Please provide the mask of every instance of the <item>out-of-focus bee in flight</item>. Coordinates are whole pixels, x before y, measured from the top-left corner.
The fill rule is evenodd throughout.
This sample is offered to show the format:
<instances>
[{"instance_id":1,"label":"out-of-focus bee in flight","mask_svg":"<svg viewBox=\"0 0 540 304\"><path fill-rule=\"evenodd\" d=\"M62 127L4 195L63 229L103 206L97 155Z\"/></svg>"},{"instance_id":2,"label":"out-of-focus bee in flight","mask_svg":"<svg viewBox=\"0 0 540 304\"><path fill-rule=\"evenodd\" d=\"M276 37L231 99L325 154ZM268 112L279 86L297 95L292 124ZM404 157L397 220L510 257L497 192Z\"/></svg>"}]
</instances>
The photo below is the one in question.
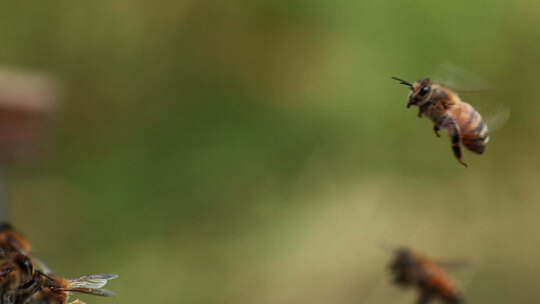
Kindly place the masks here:
<instances>
[{"instance_id":1,"label":"out-of-focus bee in flight","mask_svg":"<svg viewBox=\"0 0 540 304\"><path fill-rule=\"evenodd\" d=\"M100 274L83 276L75 279L65 279L51 273L45 265L30 255L30 244L23 236L13 229L11 225L1 222L0 227L0 304L66 304L71 293L75 292L103 296L113 296L112 292L102 288L108 281L118 276L113 274ZM83 304L78 299L70 304Z\"/></svg>"},{"instance_id":2,"label":"out-of-focus bee in flight","mask_svg":"<svg viewBox=\"0 0 540 304\"><path fill-rule=\"evenodd\" d=\"M437 137L440 137L439 130L446 129L451 137L451 144L452 150L459 163L466 167L468 166L462 159L462 154L461 145L478 154L484 153L487 144L489 140L488 128L481 116L471 105L462 101L456 92L441 84L434 84L430 78L419 79L415 84L396 77L391 78L409 87L411 91L408 97L407 109L411 106L419 106L418 117L425 115L434 122L434 131Z\"/></svg>"},{"instance_id":3,"label":"out-of-focus bee in flight","mask_svg":"<svg viewBox=\"0 0 540 304\"><path fill-rule=\"evenodd\" d=\"M427 304L437 299L442 301L447 304L459 304L464 303L463 297L453 282L450 278L437 263L426 257L415 252L408 248L403 247L394 249L394 257L388 266L393 277L393 282L398 285L404 287L411 287L417 289L419 294L416 304Z\"/></svg>"}]
</instances>

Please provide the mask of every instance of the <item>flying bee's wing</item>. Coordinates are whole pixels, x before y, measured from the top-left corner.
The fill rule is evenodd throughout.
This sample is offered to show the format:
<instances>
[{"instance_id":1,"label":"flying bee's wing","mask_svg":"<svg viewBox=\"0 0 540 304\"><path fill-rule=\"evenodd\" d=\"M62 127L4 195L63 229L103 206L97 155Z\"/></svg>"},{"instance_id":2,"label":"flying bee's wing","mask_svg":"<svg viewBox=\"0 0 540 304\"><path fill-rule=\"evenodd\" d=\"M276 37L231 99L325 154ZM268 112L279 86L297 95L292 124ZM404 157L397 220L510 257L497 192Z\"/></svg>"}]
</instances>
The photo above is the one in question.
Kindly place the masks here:
<instances>
[{"instance_id":1,"label":"flying bee's wing","mask_svg":"<svg viewBox=\"0 0 540 304\"><path fill-rule=\"evenodd\" d=\"M68 287L62 290L72 292L77 292L89 294L101 296L112 296L115 294L113 292L102 288L106 285L108 281L114 279L119 276L115 274L96 274L90 275L82 276L78 278L68 280Z\"/></svg>"},{"instance_id":2,"label":"flying bee's wing","mask_svg":"<svg viewBox=\"0 0 540 304\"><path fill-rule=\"evenodd\" d=\"M432 262L438 266L442 268L450 270L450 269L454 269L465 268L470 267L472 264L467 261L463 260L445 260L433 259ZM407 250L413 252L409 248L402 246L397 245L386 242L382 242L378 245L384 250L387 251L391 251L395 253L401 250Z\"/></svg>"},{"instance_id":3,"label":"flying bee's wing","mask_svg":"<svg viewBox=\"0 0 540 304\"><path fill-rule=\"evenodd\" d=\"M467 261L457 260L436 260L432 261L438 266L444 269L449 270L459 269L468 268L472 266L472 264Z\"/></svg>"},{"instance_id":4,"label":"flying bee's wing","mask_svg":"<svg viewBox=\"0 0 540 304\"><path fill-rule=\"evenodd\" d=\"M488 129L490 133L499 129L507 122L510 117L511 113L511 111L509 107L505 107L499 106L498 108L492 111L488 111L485 115L485 119L484 120L488 127Z\"/></svg>"},{"instance_id":5,"label":"flying bee's wing","mask_svg":"<svg viewBox=\"0 0 540 304\"><path fill-rule=\"evenodd\" d=\"M448 87L458 93L475 93L493 90L493 87L484 79L475 73L451 63L445 62L437 66L436 70L432 75L433 80L435 83L439 83Z\"/></svg>"},{"instance_id":6,"label":"flying bee's wing","mask_svg":"<svg viewBox=\"0 0 540 304\"><path fill-rule=\"evenodd\" d=\"M405 247L398 245L389 242L383 241L381 242L379 242L378 247L386 251L394 252Z\"/></svg>"},{"instance_id":7,"label":"flying bee's wing","mask_svg":"<svg viewBox=\"0 0 540 304\"><path fill-rule=\"evenodd\" d=\"M94 289L101 288L106 285L108 281L114 279L119 276L115 274L94 274L92 275L87 275L83 276L73 279L68 280L69 284L69 288L89 288Z\"/></svg>"},{"instance_id":8,"label":"flying bee's wing","mask_svg":"<svg viewBox=\"0 0 540 304\"><path fill-rule=\"evenodd\" d=\"M93 288L69 288L67 289L63 289L64 291L73 292L83 293L93 295L107 297L116 295L115 293L109 290L100 288L95 289Z\"/></svg>"}]
</instances>

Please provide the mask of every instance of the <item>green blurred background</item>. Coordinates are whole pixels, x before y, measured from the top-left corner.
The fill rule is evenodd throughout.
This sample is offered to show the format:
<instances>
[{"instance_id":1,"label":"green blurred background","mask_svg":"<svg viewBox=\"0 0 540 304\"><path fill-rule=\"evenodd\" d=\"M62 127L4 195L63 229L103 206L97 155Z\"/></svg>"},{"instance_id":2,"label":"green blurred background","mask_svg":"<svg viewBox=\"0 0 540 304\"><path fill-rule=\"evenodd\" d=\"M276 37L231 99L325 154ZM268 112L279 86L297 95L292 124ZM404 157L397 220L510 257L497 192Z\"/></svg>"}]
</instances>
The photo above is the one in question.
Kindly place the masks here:
<instances>
[{"instance_id":1,"label":"green blurred background","mask_svg":"<svg viewBox=\"0 0 540 304\"><path fill-rule=\"evenodd\" d=\"M539 0L445 1L326 1L322 0L270 1L255 0L221 1L187 0L176 1L108 0L82 1L54 0L5 2L0 17L0 64L54 73L65 85L63 105L48 154L33 166L21 166L10 172L11 220L32 240L36 253L58 273L69 277L87 273L110 272L121 274L109 287L118 293L117 298L81 298L90 303L413 303L414 293L391 286L385 266L391 255L379 246L385 242L410 246L432 256L470 261L474 266L453 273L470 303L533 303L538 284L540 244L537 240L540 190L538 73L540 51ZM464 169L452 158L448 138L435 138L428 120L416 118L417 110L405 109L407 89L388 78L395 75L412 81L430 75L443 62L450 62L482 75L496 90L462 97L475 106L499 104L512 109L510 120L493 136L485 155L464 154L470 169Z\"/></svg>"}]
</instances>

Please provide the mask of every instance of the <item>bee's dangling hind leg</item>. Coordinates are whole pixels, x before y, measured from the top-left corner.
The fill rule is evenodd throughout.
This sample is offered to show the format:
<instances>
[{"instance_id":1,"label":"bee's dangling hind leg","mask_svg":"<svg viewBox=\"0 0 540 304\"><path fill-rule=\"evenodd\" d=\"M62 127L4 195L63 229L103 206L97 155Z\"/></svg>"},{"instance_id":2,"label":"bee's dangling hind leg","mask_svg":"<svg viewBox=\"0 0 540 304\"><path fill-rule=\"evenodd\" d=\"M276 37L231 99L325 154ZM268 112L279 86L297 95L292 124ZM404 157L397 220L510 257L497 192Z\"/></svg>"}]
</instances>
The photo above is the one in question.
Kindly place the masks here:
<instances>
[{"instance_id":1,"label":"bee's dangling hind leg","mask_svg":"<svg viewBox=\"0 0 540 304\"><path fill-rule=\"evenodd\" d=\"M468 168L468 165L460 158L462 157L461 148L459 145L452 145L452 148L455 156L460 164L461 164L465 167Z\"/></svg>"},{"instance_id":2,"label":"bee's dangling hind leg","mask_svg":"<svg viewBox=\"0 0 540 304\"><path fill-rule=\"evenodd\" d=\"M451 136L452 144L452 149L455 156L460 164L467 168L468 166L462 159L461 142L460 138L461 138L459 127L454 123L452 123L448 128L448 130Z\"/></svg>"},{"instance_id":3,"label":"bee's dangling hind leg","mask_svg":"<svg viewBox=\"0 0 540 304\"><path fill-rule=\"evenodd\" d=\"M416 304L426 304L430 303L432 299L432 295L430 294L425 293L421 293L417 299Z\"/></svg>"},{"instance_id":4,"label":"bee's dangling hind leg","mask_svg":"<svg viewBox=\"0 0 540 304\"><path fill-rule=\"evenodd\" d=\"M435 133L436 136L439 137L440 137L439 131L440 129L438 125L434 125L433 129Z\"/></svg>"},{"instance_id":5,"label":"bee's dangling hind leg","mask_svg":"<svg viewBox=\"0 0 540 304\"><path fill-rule=\"evenodd\" d=\"M452 137L452 148L453 152L459 163L463 165L464 167L468 168L468 166L462 159L462 153L460 145L459 136L460 135L456 136L455 135L453 136ZM456 139L457 137L457 141Z\"/></svg>"}]
</instances>

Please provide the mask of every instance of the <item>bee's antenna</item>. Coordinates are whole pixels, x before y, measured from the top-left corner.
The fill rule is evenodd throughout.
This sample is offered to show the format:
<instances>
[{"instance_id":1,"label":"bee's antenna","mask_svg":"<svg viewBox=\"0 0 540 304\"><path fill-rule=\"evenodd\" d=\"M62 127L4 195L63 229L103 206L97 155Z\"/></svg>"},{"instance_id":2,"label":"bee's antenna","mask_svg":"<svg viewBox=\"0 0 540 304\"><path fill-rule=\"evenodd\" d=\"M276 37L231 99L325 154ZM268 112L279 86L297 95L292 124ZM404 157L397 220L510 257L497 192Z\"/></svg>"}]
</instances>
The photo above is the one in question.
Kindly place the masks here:
<instances>
[{"instance_id":1,"label":"bee's antenna","mask_svg":"<svg viewBox=\"0 0 540 304\"><path fill-rule=\"evenodd\" d=\"M54 279L48 275L43 272L39 270L36 270L37 273L42 276L48 279L49 281L54 282Z\"/></svg>"},{"instance_id":2,"label":"bee's antenna","mask_svg":"<svg viewBox=\"0 0 540 304\"><path fill-rule=\"evenodd\" d=\"M412 90L413 85L411 83L399 78L395 77L391 77L391 78L400 82L400 84L401 84L409 86Z\"/></svg>"}]
</instances>

